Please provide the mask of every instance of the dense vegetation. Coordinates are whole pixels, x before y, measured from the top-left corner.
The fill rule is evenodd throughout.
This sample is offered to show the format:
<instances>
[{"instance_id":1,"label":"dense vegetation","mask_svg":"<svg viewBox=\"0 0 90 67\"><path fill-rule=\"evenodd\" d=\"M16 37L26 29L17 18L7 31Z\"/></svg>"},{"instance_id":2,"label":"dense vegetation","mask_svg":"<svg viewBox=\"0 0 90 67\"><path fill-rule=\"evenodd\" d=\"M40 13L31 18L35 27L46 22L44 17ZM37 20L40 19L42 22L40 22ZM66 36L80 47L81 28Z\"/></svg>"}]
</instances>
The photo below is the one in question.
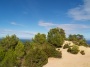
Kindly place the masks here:
<instances>
[{"instance_id":1,"label":"dense vegetation","mask_svg":"<svg viewBox=\"0 0 90 67\"><path fill-rule=\"evenodd\" d=\"M75 35L69 35L68 39L71 41L74 41L72 42L79 46L82 46L80 45L84 46L88 46L85 39L83 35L77 34L73 34Z\"/></svg>"},{"instance_id":2,"label":"dense vegetation","mask_svg":"<svg viewBox=\"0 0 90 67\"><path fill-rule=\"evenodd\" d=\"M11 35L11 36L8 35L0 40L0 67L20 67L24 66L29 67L41 67L47 63L48 62L48 58L51 57L60 58L62 57L62 53L61 51L57 51L56 48L58 47L62 47L64 40L66 39L70 40L74 42L78 45L82 45L86 46L86 42L83 36L81 35L71 35L67 38L66 38L64 30L60 28L52 28L54 29L50 29L50 32L49 30L47 37L45 34L37 33L34 38L30 41L24 42L26 43L21 42L19 38L15 35ZM62 48L66 49L64 48L68 48L68 52L75 54L77 54L79 50L78 51L78 46L74 45L73 47L72 45L72 48L68 45L67 44ZM81 54L84 54L83 50L82 52L81 50Z\"/></svg>"},{"instance_id":3,"label":"dense vegetation","mask_svg":"<svg viewBox=\"0 0 90 67\"><path fill-rule=\"evenodd\" d=\"M61 47L66 37L65 38L65 33L63 29L58 28L55 28L51 29L48 33L48 37L47 38L48 42L55 46L56 47Z\"/></svg>"},{"instance_id":4,"label":"dense vegetation","mask_svg":"<svg viewBox=\"0 0 90 67\"><path fill-rule=\"evenodd\" d=\"M65 35L65 33L63 36L64 30L59 28L53 28L55 29L51 29L48 33L47 39L46 36L47 35L39 33L35 35L35 37L30 41L24 42L26 43L21 42L17 36L15 35L8 36L10 35L8 35L0 40L0 67L15 67L13 66L18 67L24 66L29 67L41 67L47 63L48 61L48 57L62 58L60 57L62 57L62 53L58 51L56 51L56 47L57 47L61 46L64 41ZM52 37L53 35L53 39Z\"/></svg>"}]
</instances>

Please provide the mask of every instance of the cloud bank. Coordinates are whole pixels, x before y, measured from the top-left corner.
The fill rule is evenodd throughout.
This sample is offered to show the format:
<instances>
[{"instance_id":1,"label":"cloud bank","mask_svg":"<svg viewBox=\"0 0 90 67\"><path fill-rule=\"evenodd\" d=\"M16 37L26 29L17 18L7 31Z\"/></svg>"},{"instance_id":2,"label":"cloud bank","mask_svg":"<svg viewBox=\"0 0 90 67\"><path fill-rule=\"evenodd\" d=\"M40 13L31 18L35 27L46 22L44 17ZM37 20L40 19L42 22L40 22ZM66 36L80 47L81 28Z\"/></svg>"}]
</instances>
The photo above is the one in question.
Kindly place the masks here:
<instances>
[{"instance_id":1,"label":"cloud bank","mask_svg":"<svg viewBox=\"0 0 90 67\"><path fill-rule=\"evenodd\" d=\"M68 15L75 20L90 20L90 0L83 0L83 5L78 5L77 7L70 9L69 8Z\"/></svg>"},{"instance_id":2,"label":"cloud bank","mask_svg":"<svg viewBox=\"0 0 90 67\"><path fill-rule=\"evenodd\" d=\"M22 38L29 39L33 37L36 33L35 32L23 31L18 31L6 29L2 29L1 31L0 29L0 35L3 36L16 34L18 36L16 37Z\"/></svg>"},{"instance_id":3,"label":"cloud bank","mask_svg":"<svg viewBox=\"0 0 90 67\"><path fill-rule=\"evenodd\" d=\"M23 26L24 28L25 25L14 22L11 22L12 25L19 26Z\"/></svg>"},{"instance_id":4,"label":"cloud bank","mask_svg":"<svg viewBox=\"0 0 90 67\"><path fill-rule=\"evenodd\" d=\"M38 24L39 26L48 27L58 27L62 28L66 30L73 30L78 28L81 29L79 28L83 29L90 28L90 26L89 25L79 24L57 24L49 22L46 22L42 21L41 23L41 20Z\"/></svg>"},{"instance_id":5,"label":"cloud bank","mask_svg":"<svg viewBox=\"0 0 90 67\"><path fill-rule=\"evenodd\" d=\"M39 21L39 26L43 26L47 27L49 26L53 26L57 25L49 22Z\"/></svg>"},{"instance_id":6,"label":"cloud bank","mask_svg":"<svg viewBox=\"0 0 90 67\"><path fill-rule=\"evenodd\" d=\"M38 24L38 25L49 29L54 27L58 27L64 29L67 35L71 34L75 34L76 32L76 34L82 32L83 30L90 29L90 26L89 25L79 24L58 24L47 22L42 21L41 23L41 20Z\"/></svg>"}]
</instances>

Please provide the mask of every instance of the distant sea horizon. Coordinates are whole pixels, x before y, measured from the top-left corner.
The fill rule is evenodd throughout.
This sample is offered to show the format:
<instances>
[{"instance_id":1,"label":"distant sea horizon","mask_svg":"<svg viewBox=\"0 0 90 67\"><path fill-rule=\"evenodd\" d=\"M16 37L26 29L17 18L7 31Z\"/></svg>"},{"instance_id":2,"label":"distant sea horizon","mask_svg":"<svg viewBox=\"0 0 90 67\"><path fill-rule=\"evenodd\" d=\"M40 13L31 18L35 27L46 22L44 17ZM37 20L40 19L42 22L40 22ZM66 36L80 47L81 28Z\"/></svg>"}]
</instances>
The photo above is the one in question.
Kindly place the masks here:
<instances>
[{"instance_id":1,"label":"distant sea horizon","mask_svg":"<svg viewBox=\"0 0 90 67\"><path fill-rule=\"evenodd\" d=\"M31 39L20 39L20 41L24 42L29 41L31 41Z\"/></svg>"},{"instance_id":2,"label":"distant sea horizon","mask_svg":"<svg viewBox=\"0 0 90 67\"><path fill-rule=\"evenodd\" d=\"M23 42L30 41L32 40L30 39L18 39ZM2 39L1 37L0 40Z\"/></svg>"},{"instance_id":3,"label":"distant sea horizon","mask_svg":"<svg viewBox=\"0 0 90 67\"><path fill-rule=\"evenodd\" d=\"M90 40L86 40L88 42L86 43L90 45Z\"/></svg>"},{"instance_id":4,"label":"distant sea horizon","mask_svg":"<svg viewBox=\"0 0 90 67\"><path fill-rule=\"evenodd\" d=\"M29 41L31 41L31 39L20 39L20 41L24 42ZM89 44L90 46L90 40L86 40L87 44ZM1 41L1 37L0 39Z\"/></svg>"}]
</instances>

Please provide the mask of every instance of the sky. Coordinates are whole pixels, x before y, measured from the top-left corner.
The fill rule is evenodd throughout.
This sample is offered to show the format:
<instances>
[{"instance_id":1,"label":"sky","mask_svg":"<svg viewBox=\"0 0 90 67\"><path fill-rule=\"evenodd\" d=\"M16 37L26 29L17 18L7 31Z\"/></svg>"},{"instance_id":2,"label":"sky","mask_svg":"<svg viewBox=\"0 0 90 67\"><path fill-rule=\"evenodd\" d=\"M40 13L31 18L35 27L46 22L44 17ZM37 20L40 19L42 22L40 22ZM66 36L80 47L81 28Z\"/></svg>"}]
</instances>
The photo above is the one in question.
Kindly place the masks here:
<instances>
[{"instance_id":1,"label":"sky","mask_svg":"<svg viewBox=\"0 0 90 67\"><path fill-rule=\"evenodd\" d=\"M85 35L83 36L87 39L90 39L90 0L0 0L0 37L6 37L4 36L9 35L16 34L17 36L17 37L25 39L29 39L33 37L34 37L34 35L38 33L39 31L39 33L43 33L47 35L48 31L52 28L59 27L59 28L63 28L65 30L66 34L67 37L70 34L80 34Z\"/></svg>"}]
</instances>

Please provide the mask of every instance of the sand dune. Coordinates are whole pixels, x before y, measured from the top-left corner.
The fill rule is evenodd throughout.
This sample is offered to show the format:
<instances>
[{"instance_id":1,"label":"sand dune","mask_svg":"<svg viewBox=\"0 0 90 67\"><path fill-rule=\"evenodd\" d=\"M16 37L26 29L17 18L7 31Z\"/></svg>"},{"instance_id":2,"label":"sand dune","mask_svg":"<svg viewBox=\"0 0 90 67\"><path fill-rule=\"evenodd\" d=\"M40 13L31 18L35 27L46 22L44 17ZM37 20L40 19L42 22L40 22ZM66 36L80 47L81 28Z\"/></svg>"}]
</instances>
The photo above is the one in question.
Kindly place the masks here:
<instances>
[{"instance_id":1,"label":"sand dune","mask_svg":"<svg viewBox=\"0 0 90 67\"><path fill-rule=\"evenodd\" d=\"M77 55L71 54L67 52L67 49L61 49L63 48L59 49L62 51L62 58L61 59L55 58L50 58L48 59L48 63L44 66L42 67L90 67L90 48L85 48L87 47L80 46L80 48L79 46L80 50L84 50L85 51L85 55L81 55L79 52Z\"/></svg>"}]
</instances>

